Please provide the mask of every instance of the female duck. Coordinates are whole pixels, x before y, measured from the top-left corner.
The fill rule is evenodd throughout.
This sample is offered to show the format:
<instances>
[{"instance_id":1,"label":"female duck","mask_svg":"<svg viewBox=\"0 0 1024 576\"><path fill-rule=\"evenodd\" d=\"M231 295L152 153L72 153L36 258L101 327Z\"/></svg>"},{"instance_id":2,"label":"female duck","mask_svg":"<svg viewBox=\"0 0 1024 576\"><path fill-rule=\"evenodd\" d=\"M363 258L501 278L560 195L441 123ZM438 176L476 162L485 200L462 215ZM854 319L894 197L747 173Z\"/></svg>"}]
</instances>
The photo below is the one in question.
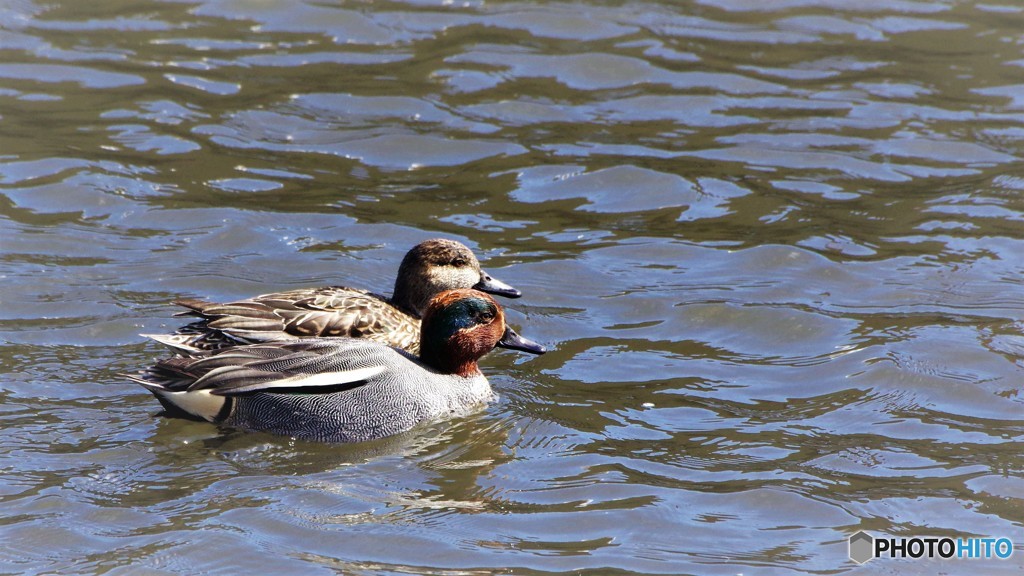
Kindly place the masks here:
<instances>
[{"instance_id":1,"label":"female duck","mask_svg":"<svg viewBox=\"0 0 1024 576\"><path fill-rule=\"evenodd\" d=\"M420 319L431 298L444 290L470 288L512 298L521 297L519 291L485 273L471 250L459 242L446 239L431 239L418 244L406 254L399 268L393 295L389 298L361 289L338 286L302 289L262 295L226 304L212 303L196 299L179 300L174 303L190 309L178 315L194 315L202 319L179 329L174 335L146 335L181 352L189 353L251 343L298 339L304 337L329 337L344 336L365 338L416 353L419 345Z\"/></svg>"},{"instance_id":2,"label":"female duck","mask_svg":"<svg viewBox=\"0 0 1024 576\"><path fill-rule=\"evenodd\" d=\"M461 289L440 293L430 302L423 320L420 357L373 341L345 338L331 339L319 338L235 347L191 357L180 356L160 361L139 375L128 377L151 391L170 414L201 419L252 431L263 431L305 439L332 442L353 442L380 438L408 430L420 422L465 412L494 396L486 377L480 371L476 361L497 346L542 354L545 348L520 336L505 324L503 311L491 297L475 290Z\"/></svg>"}]
</instances>

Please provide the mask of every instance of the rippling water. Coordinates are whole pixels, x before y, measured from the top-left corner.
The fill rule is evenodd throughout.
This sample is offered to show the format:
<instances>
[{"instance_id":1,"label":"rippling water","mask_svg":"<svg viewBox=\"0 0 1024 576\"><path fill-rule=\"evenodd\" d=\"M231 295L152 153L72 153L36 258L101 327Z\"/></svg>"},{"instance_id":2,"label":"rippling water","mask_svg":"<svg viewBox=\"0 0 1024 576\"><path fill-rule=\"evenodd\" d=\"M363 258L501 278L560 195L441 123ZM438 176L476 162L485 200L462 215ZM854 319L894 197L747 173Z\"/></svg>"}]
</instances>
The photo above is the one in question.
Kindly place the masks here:
<instances>
[{"instance_id":1,"label":"rippling water","mask_svg":"<svg viewBox=\"0 0 1024 576\"><path fill-rule=\"evenodd\" d=\"M1024 7L1015 2L762 0L632 2L334 1L16 1L0 4L0 359L1 573L217 573L358 574L611 573L728 574L1018 572L1024 568L1024 69ZM163 351L137 335L178 327L170 299L193 296L221 300L301 286L338 283L388 290L402 254L416 242L437 235L465 240L494 274L525 291L508 315L522 333L555 349L540 359L496 351L483 364L502 399L479 413L382 442L343 446L310 444L159 417L156 401L118 374L140 368ZM874 560L859 569L847 556L847 537L858 530L893 536L1004 536L1016 542L1010 560L950 561Z\"/></svg>"}]
</instances>

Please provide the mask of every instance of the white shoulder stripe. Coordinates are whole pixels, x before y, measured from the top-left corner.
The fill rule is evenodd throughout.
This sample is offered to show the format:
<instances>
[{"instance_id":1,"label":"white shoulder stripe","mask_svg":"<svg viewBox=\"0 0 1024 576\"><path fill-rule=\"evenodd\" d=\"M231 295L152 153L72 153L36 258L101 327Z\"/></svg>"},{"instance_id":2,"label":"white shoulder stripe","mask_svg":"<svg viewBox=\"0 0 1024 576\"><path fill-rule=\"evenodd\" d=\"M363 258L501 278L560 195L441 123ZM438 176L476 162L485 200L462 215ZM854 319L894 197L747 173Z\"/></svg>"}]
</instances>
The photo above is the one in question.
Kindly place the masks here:
<instances>
[{"instance_id":1,"label":"white shoulder stripe","mask_svg":"<svg viewBox=\"0 0 1024 576\"><path fill-rule=\"evenodd\" d=\"M344 371L328 372L313 374L299 374L275 380L256 383L249 385L231 388L227 393L233 394L257 391L267 391L284 390L292 388L315 387L328 387L357 382L375 377L385 370L385 366L373 366L365 368Z\"/></svg>"}]
</instances>

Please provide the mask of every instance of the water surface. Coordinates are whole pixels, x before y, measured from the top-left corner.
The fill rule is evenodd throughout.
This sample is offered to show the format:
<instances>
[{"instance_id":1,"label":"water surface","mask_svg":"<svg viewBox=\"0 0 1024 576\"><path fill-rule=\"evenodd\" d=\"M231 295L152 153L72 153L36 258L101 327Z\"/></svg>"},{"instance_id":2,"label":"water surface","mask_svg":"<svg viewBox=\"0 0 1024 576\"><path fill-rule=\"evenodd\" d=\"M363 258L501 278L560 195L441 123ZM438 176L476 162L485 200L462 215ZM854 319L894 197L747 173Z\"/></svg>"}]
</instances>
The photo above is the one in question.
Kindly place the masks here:
<instances>
[{"instance_id":1,"label":"water surface","mask_svg":"<svg viewBox=\"0 0 1024 576\"><path fill-rule=\"evenodd\" d=\"M1019 573L1024 566L1024 160L1024 9L1013 2L754 0L598 2L21 1L0 5L0 483L1 573L639 574ZM541 358L496 351L482 363L501 399L481 412L382 442L346 446L318 445L160 417L153 397L121 377L165 352L137 335L179 327L171 300L185 296L222 300L304 286L341 283L387 291L406 249L436 235L464 240L488 269L526 294L508 305L510 322L553 350ZM860 529L876 535L1009 537L1016 543L1010 560L850 562L846 538Z\"/></svg>"}]
</instances>

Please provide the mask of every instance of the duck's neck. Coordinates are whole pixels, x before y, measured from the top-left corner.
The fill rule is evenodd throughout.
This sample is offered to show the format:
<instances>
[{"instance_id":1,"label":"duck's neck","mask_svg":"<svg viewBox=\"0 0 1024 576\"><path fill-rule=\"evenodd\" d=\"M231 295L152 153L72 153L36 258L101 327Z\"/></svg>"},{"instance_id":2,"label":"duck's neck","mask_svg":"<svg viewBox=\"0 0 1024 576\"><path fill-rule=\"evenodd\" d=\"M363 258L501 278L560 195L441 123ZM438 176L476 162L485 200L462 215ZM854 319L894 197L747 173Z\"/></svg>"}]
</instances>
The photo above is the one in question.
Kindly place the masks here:
<instances>
[{"instance_id":1,"label":"duck's neck","mask_svg":"<svg viewBox=\"0 0 1024 576\"><path fill-rule=\"evenodd\" d=\"M437 368L447 373L465 378L471 378L482 374L476 361L474 360L468 360L470 361L450 365L444 368Z\"/></svg>"},{"instance_id":2,"label":"duck's neck","mask_svg":"<svg viewBox=\"0 0 1024 576\"><path fill-rule=\"evenodd\" d=\"M472 377L482 374L477 363L479 356L474 350L475 346L471 336L464 333L455 332L446 338L430 333L421 333L420 354L421 361L443 373L457 375L463 377Z\"/></svg>"},{"instance_id":3,"label":"duck's neck","mask_svg":"<svg viewBox=\"0 0 1024 576\"><path fill-rule=\"evenodd\" d=\"M416 319L421 319L422 315L416 305L411 302L407 296L398 292L396 292L388 301L391 305L408 315Z\"/></svg>"},{"instance_id":4,"label":"duck's neck","mask_svg":"<svg viewBox=\"0 0 1024 576\"><path fill-rule=\"evenodd\" d=\"M442 373L456 375L463 377L473 377L481 374L476 358L463 355L455 354L451 348L441 348L431 345L426 341L421 341L420 348L420 357L421 361Z\"/></svg>"},{"instance_id":5,"label":"duck's neck","mask_svg":"<svg viewBox=\"0 0 1024 576\"><path fill-rule=\"evenodd\" d=\"M425 293L425 287L419 286L414 286L407 280L403 274L404 270L400 269L398 277L394 286L393 294L389 300L392 305L409 315L418 319L422 317L422 313L428 303L421 298L417 299L415 295Z\"/></svg>"}]
</instances>

